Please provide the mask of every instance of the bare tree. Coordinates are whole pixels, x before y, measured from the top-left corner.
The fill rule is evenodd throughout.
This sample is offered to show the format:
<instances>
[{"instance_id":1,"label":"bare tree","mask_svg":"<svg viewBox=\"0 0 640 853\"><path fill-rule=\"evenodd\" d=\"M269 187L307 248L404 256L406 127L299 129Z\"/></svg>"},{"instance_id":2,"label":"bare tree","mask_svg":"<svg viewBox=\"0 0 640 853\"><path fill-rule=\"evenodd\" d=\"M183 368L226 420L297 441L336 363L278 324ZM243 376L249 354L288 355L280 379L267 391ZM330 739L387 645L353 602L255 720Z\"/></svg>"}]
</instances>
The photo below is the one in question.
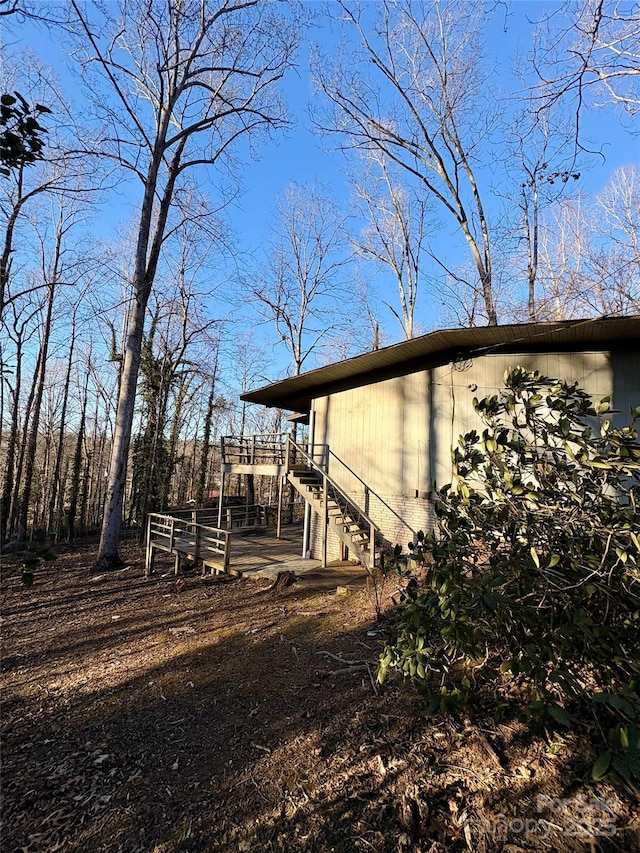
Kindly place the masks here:
<instances>
[{"instance_id":1,"label":"bare tree","mask_svg":"<svg viewBox=\"0 0 640 853\"><path fill-rule=\"evenodd\" d=\"M89 152L79 151L78 138L82 138L84 133L64 97L53 71L42 65L32 55L25 55L21 66L15 61L2 68L2 85L20 86L30 100L45 99L52 107L48 122L46 159L31 164L19 163L0 183L0 209L2 228L0 235L0 317L7 305L21 299L33 288L46 290L46 283L41 280L26 282L14 262L25 265L25 253L30 262L30 253L19 251L25 242L24 230L32 229L38 214L33 212L43 200L62 199L78 213L81 207L85 216L88 206L98 200L96 193L102 186L102 177L98 162L94 161Z\"/></svg>"},{"instance_id":2,"label":"bare tree","mask_svg":"<svg viewBox=\"0 0 640 853\"><path fill-rule=\"evenodd\" d=\"M143 429L137 441L134 468L137 478L138 493L135 501L138 521L142 524L147 512L164 511L167 507L172 462L169 441L165 434L179 393L189 375L201 372L194 351L198 344L207 346L208 364L213 354L216 361L219 343L212 334L217 321L200 317L197 308L197 294L183 264L177 274L176 293L172 298L165 293L155 300L148 329L144 336L141 361L142 415Z\"/></svg>"},{"instance_id":3,"label":"bare tree","mask_svg":"<svg viewBox=\"0 0 640 853\"><path fill-rule=\"evenodd\" d=\"M319 187L291 184L279 201L277 219L267 251L264 274L251 275L248 285L262 316L274 324L278 336L290 356L294 375L299 375L305 362L344 321L348 313L346 294L346 268L351 258L344 228L344 219L336 209L335 202L322 193Z\"/></svg>"},{"instance_id":4,"label":"bare tree","mask_svg":"<svg viewBox=\"0 0 640 853\"><path fill-rule=\"evenodd\" d=\"M582 199L566 200L557 206L541 231L541 260L540 281L543 288L540 303L546 317L559 319L606 314L627 314L640 312L640 177L637 168L622 168L614 173L609 184L600 195L590 202Z\"/></svg>"},{"instance_id":5,"label":"bare tree","mask_svg":"<svg viewBox=\"0 0 640 853\"><path fill-rule=\"evenodd\" d=\"M216 356L216 363L210 377L205 380L210 383L209 392L207 398L207 404L203 427L202 446L198 469L197 480L197 488L195 498L197 504L201 506L204 504L208 478L211 444L211 436L213 420L217 399L216 395L217 371L217 353Z\"/></svg>"},{"instance_id":6,"label":"bare tree","mask_svg":"<svg viewBox=\"0 0 640 853\"><path fill-rule=\"evenodd\" d=\"M252 0L164 0L137 0L119 4L120 8L100 6L101 26L98 32L77 0L71 2L87 47L87 67L97 67L101 79L95 91L102 117L111 127L111 135L105 141L105 153L139 181L142 189L131 287L134 298L123 355L115 432L109 474L107 498L98 561L104 568L118 563L118 547L127 463L147 303L153 288L161 252L168 234L169 211L179 203L178 190L187 172L223 164L236 140L283 125L283 110L275 86L289 66L300 26L294 11L278 17L277 6Z\"/></svg>"},{"instance_id":7,"label":"bare tree","mask_svg":"<svg viewBox=\"0 0 640 853\"><path fill-rule=\"evenodd\" d=\"M476 173L480 145L486 138L495 116L495 102L491 104L483 58L481 29L485 12L480 4L417 2L410 0L386 0L374 6L338 0L345 24L357 34L360 47L345 52L342 62L328 71L325 58L316 63L315 77L335 110L325 129L345 137L347 147L378 151L386 160L404 170L407 180L415 182L457 225L470 252L482 295L485 318L489 324L498 323L492 282L491 231ZM448 273L461 277L437 252L434 257ZM379 14L374 22L367 19L373 8Z\"/></svg>"},{"instance_id":8,"label":"bare tree","mask_svg":"<svg viewBox=\"0 0 640 853\"><path fill-rule=\"evenodd\" d=\"M10 410L10 423L7 437L3 436L4 465L0 506L0 544L4 543L8 534L13 532L10 520L17 513L18 487L21 479L22 465L20 426L20 405L23 388L23 353L31 338L36 334L39 324L34 324L34 319L39 316L42 306L38 304L26 305L22 304L19 312L16 303L12 303L9 309L13 315L10 323L8 318L9 310L0 321L3 341L0 351L2 370L2 386L8 390ZM12 359L7 352L9 342L12 344ZM8 367L13 361L13 368Z\"/></svg>"},{"instance_id":9,"label":"bare tree","mask_svg":"<svg viewBox=\"0 0 640 853\"><path fill-rule=\"evenodd\" d=\"M640 16L636 2L608 2L604 0L585 0L579 3L567 3L545 15L541 23L540 33L534 56L534 65L541 82L534 90L541 106L561 100L569 104L575 119L575 139L579 146L581 138L581 115L585 106L618 105L628 116L635 117L640 111Z\"/></svg>"},{"instance_id":10,"label":"bare tree","mask_svg":"<svg viewBox=\"0 0 640 853\"><path fill-rule=\"evenodd\" d=\"M563 198L570 197L580 177L571 139L571 129L567 124L564 112L553 107L541 110L530 97L526 97L523 102L519 102L516 110L505 117L502 130L504 145L504 173L509 181L503 193L506 201L506 210L502 238L503 246L502 255L510 260L512 269L516 270L518 279L523 278L526 291L526 314L521 307L522 294L512 290L511 299L514 303L514 314L520 318L524 314L531 323L541 318L538 303L538 273L541 230L545 214Z\"/></svg>"},{"instance_id":11,"label":"bare tree","mask_svg":"<svg viewBox=\"0 0 640 853\"><path fill-rule=\"evenodd\" d=\"M61 502L64 496L64 490L62 474L63 468L63 459L67 426L67 413L69 404L71 381L78 335L77 328L79 311L84 301L85 291L83 290L71 306L71 318L69 330L70 335L66 367L64 376L61 405L58 422L58 437L49 492L47 520L47 528L55 533L53 537L57 538L62 512Z\"/></svg>"},{"instance_id":12,"label":"bare tree","mask_svg":"<svg viewBox=\"0 0 640 853\"><path fill-rule=\"evenodd\" d=\"M355 183L355 192L368 222L359 239L353 242L357 251L391 272L395 280L400 304L399 312L390 302L384 302L399 323L406 340L414 337L414 320L421 278L422 255L425 250L428 203L416 193L411 185L402 186L393 173L387 158L378 151L371 151L367 153L364 175Z\"/></svg>"}]
</instances>

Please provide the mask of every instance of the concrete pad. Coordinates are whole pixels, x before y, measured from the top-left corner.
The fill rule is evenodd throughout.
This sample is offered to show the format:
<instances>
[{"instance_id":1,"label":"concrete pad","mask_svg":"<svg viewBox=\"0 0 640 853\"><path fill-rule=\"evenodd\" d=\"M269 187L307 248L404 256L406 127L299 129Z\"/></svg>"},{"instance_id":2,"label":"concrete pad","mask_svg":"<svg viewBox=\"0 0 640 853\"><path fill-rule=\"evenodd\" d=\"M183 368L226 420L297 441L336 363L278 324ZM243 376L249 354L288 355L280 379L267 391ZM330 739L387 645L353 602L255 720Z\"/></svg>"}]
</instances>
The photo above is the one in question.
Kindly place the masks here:
<instances>
[{"instance_id":1,"label":"concrete pad","mask_svg":"<svg viewBox=\"0 0 640 853\"><path fill-rule=\"evenodd\" d=\"M245 578L276 580L279 572L293 571L297 578L295 588L310 590L335 590L339 587L347 587L351 589L365 588L367 579L366 570L361 566L346 562L337 562L329 564L326 568L322 568L321 561L308 559L298 559L279 562L264 566L243 570L242 575Z\"/></svg>"},{"instance_id":2,"label":"concrete pad","mask_svg":"<svg viewBox=\"0 0 640 853\"><path fill-rule=\"evenodd\" d=\"M247 533L232 535L230 571L236 571L245 578L276 580L279 572L292 571L300 579L294 584L294 589L335 591L338 586L365 587L367 575L363 566L348 562L334 561L323 570L321 560L313 559L305 559L300 556L302 548L302 529L299 524L284 528L280 541L275 538L272 531L258 530Z\"/></svg>"}]
</instances>

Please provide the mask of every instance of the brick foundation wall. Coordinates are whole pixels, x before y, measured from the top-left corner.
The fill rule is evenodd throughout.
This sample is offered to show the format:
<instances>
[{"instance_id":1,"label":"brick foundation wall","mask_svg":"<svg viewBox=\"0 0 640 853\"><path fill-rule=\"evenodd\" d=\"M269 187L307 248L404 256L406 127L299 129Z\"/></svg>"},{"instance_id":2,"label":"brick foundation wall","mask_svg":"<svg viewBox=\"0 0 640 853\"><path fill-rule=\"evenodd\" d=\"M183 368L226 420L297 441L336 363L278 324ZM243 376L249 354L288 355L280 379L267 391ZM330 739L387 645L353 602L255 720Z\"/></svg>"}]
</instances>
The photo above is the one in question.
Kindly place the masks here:
<instances>
[{"instance_id":1,"label":"brick foundation wall","mask_svg":"<svg viewBox=\"0 0 640 853\"><path fill-rule=\"evenodd\" d=\"M379 528L386 547L392 548L399 543L406 552L408 542L413 540L418 530L427 531L433 529L435 516L431 500L401 496L382 496L382 501L371 495L368 506L365 511L365 497L362 493L352 495L354 500L369 516ZM313 511L311 515L310 546L311 557L322 560L322 518ZM341 555L340 540L332 528L334 522L330 519L328 528L327 561L339 560Z\"/></svg>"}]
</instances>

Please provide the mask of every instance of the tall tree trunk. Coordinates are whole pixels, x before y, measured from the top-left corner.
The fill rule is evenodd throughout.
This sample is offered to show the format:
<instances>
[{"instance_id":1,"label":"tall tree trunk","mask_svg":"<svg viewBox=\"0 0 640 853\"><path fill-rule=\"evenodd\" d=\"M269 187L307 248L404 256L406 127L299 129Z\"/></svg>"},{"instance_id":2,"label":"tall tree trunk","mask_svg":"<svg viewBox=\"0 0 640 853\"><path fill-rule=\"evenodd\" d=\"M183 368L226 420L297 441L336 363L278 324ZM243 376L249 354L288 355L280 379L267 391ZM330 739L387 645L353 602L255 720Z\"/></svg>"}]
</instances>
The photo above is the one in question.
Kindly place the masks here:
<instances>
[{"instance_id":1,"label":"tall tree trunk","mask_svg":"<svg viewBox=\"0 0 640 853\"><path fill-rule=\"evenodd\" d=\"M155 193L157 189L159 169L162 158L162 135L156 146L147 176L139 224L133 285L135 296L124 349L115 425L108 477L103 523L96 570L107 569L122 565L118 554L118 543L120 534L128 459L134 414L137 383L140 367L146 310L154 280L164 238L167 219L173 198L173 194L186 137L177 146L162 197L152 238Z\"/></svg>"},{"instance_id":2,"label":"tall tree trunk","mask_svg":"<svg viewBox=\"0 0 640 853\"><path fill-rule=\"evenodd\" d=\"M135 403L135 397L140 361L147 298L135 300L135 307L128 332L120 380L120 387L106 493L105 508L97 569L114 567L120 565L118 550L128 457Z\"/></svg>"},{"instance_id":3,"label":"tall tree trunk","mask_svg":"<svg viewBox=\"0 0 640 853\"><path fill-rule=\"evenodd\" d=\"M72 475L69 498L68 524L67 527L67 541L71 543L74 539L76 532L76 520L81 489L80 481L82 474L82 462L88 394L88 374L87 376L83 395L81 416L79 425L74 454Z\"/></svg>"},{"instance_id":4,"label":"tall tree trunk","mask_svg":"<svg viewBox=\"0 0 640 853\"><path fill-rule=\"evenodd\" d=\"M9 435L6 445L6 460L0 504L0 546L6 541L8 531L10 536L13 532L9 527L9 522L14 484L14 474L16 458L18 453L19 413L19 402L21 390L21 374L22 362L21 341L20 337L17 350L16 367L16 376L14 386L11 392L13 402Z\"/></svg>"},{"instance_id":5,"label":"tall tree trunk","mask_svg":"<svg viewBox=\"0 0 640 853\"><path fill-rule=\"evenodd\" d=\"M208 464L210 449L211 429L213 418L215 399L216 376L214 371L211 381L211 385L207 403L207 409L205 419L203 433L202 448L200 459L197 490L195 498L198 506L202 506L204 503L207 480Z\"/></svg>"},{"instance_id":6,"label":"tall tree trunk","mask_svg":"<svg viewBox=\"0 0 640 853\"><path fill-rule=\"evenodd\" d=\"M88 520L87 516L89 489L89 482L91 463L91 454L86 452L85 446L85 463L81 481L80 496L79 502L80 506L79 510L80 526L81 531L85 533L88 528ZM86 429L85 427L83 439L84 444L84 435L86 435Z\"/></svg>"},{"instance_id":7,"label":"tall tree trunk","mask_svg":"<svg viewBox=\"0 0 640 853\"><path fill-rule=\"evenodd\" d=\"M175 474L178 443L183 420L183 410L191 378L184 373L181 378L179 387L175 402L170 434L166 468L160 488L160 492L162 505L167 507L170 505L172 496L175 497L175 485L172 493L172 484Z\"/></svg>"},{"instance_id":8,"label":"tall tree trunk","mask_svg":"<svg viewBox=\"0 0 640 853\"><path fill-rule=\"evenodd\" d=\"M47 519L47 528L54 531L54 540L57 539L60 519L60 503L63 497L63 493L61 481L61 472L66 426L66 415L67 411L76 335L76 315L74 309L71 326L71 334L63 394L62 407L60 417L59 437L57 445L54 467L52 477L51 488Z\"/></svg>"},{"instance_id":9,"label":"tall tree trunk","mask_svg":"<svg viewBox=\"0 0 640 853\"><path fill-rule=\"evenodd\" d=\"M48 287L47 308L37 369L33 410L29 438L27 446L24 479L17 517L17 535L18 541L25 541L26 537L28 516L31 494L37 447L38 434L47 363L52 314L55 292L55 283L50 283Z\"/></svg>"}]
</instances>

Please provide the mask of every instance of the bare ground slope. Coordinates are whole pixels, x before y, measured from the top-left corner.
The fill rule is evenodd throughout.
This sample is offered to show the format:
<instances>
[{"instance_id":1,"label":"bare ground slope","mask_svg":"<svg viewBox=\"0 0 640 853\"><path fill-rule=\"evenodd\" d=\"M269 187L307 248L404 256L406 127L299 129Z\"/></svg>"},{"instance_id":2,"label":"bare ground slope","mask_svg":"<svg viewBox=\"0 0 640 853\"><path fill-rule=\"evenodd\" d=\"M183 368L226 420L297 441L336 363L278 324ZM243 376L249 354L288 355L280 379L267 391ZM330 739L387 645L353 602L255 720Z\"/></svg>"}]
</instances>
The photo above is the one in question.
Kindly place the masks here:
<instances>
[{"instance_id":1,"label":"bare ground slope","mask_svg":"<svg viewBox=\"0 0 640 853\"><path fill-rule=\"evenodd\" d=\"M517 697L479 696L473 721L428 718L423 703L410 688L375 687L373 676L382 633L367 589L347 597L296 585L268 590L266 582L233 579L162 576L163 562L150 580L142 580L142 552L128 545L126 569L96 577L88 573L95 556L91 548L61 554L56 561L38 569L33 588L24 588L17 570L5 566L2 577L3 618L2 853L204 853L210 851L417 851L640 851L640 823L632 795L609 784L589 785L592 754L581 734L531 730L518 719Z\"/></svg>"}]
</instances>

